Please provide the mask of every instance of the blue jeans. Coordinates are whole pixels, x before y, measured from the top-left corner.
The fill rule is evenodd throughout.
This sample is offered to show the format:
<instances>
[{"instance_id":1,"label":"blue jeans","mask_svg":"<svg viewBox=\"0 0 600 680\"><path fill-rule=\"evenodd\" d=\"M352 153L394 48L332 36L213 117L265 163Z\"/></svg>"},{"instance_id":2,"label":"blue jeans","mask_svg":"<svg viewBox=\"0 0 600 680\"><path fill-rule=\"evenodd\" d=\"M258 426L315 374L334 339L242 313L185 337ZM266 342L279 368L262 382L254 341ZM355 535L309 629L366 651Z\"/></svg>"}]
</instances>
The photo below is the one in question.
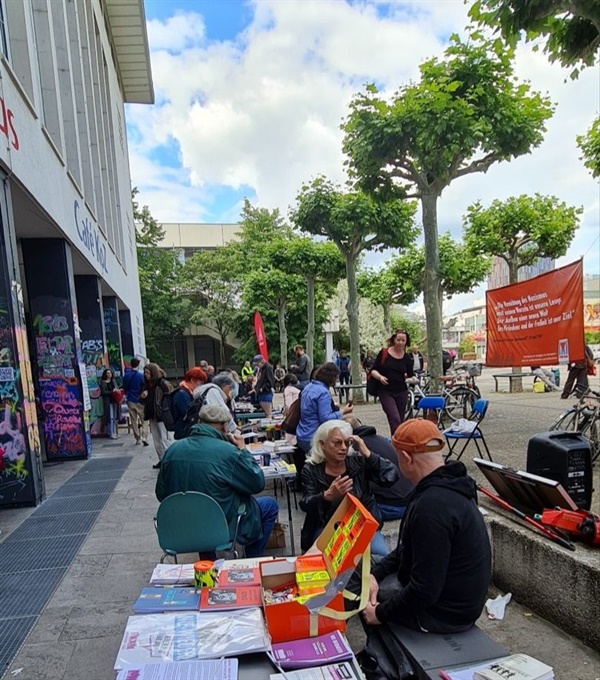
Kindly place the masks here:
<instances>
[{"instance_id":1,"label":"blue jeans","mask_svg":"<svg viewBox=\"0 0 600 680\"><path fill-rule=\"evenodd\" d=\"M245 546L245 553L247 557L256 557L264 555L265 546L278 517L279 507L275 499L268 496L254 497L259 507L262 529L262 536L257 540Z\"/></svg>"},{"instance_id":2,"label":"blue jeans","mask_svg":"<svg viewBox=\"0 0 600 680\"><path fill-rule=\"evenodd\" d=\"M378 530L371 541L371 553L374 555L385 556L389 554L390 550L386 542L384 536Z\"/></svg>"},{"instance_id":3,"label":"blue jeans","mask_svg":"<svg viewBox=\"0 0 600 680\"><path fill-rule=\"evenodd\" d=\"M406 510L406 506L395 506L382 504L378 502L378 506L380 510L381 514L383 520L387 520L391 521L393 520L402 519L404 515Z\"/></svg>"}]
</instances>

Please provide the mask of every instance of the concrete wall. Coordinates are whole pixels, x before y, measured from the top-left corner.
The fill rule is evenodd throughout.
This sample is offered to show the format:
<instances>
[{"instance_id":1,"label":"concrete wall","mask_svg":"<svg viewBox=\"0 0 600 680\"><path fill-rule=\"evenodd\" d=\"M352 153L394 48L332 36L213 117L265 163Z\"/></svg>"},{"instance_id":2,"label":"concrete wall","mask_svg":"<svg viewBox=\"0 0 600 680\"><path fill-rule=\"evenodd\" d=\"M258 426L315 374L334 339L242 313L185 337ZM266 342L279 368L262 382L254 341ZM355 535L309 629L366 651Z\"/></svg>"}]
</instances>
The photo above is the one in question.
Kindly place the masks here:
<instances>
[{"instance_id":1,"label":"concrete wall","mask_svg":"<svg viewBox=\"0 0 600 680\"><path fill-rule=\"evenodd\" d=\"M600 547L593 548L577 542L576 552L568 551L532 529L523 526L512 520L491 512L486 518L493 549L493 582L502 592L510 592L518 602L596 650L600 650Z\"/></svg>"}]
</instances>

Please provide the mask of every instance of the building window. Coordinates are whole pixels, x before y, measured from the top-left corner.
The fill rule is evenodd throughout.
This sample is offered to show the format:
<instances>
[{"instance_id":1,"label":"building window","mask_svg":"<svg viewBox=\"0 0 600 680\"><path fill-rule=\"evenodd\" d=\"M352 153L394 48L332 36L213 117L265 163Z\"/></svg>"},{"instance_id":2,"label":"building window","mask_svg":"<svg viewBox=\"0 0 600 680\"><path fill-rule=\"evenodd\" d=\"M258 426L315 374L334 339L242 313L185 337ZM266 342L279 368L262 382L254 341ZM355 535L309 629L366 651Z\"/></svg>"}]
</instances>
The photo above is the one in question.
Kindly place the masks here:
<instances>
[{"instance_id":1,"label":"building window","mask_svg":"<svg viewBox=\"0 0 600 680\"><path fill-rule=\"evenodd\" d=\"M0 0L0 49L2 50L2 54L7 58L9 57L8 48L8 39L7 41L8 31L6 21L6 16L4 6L2 0Z\"/></svg>"}]
</instances>

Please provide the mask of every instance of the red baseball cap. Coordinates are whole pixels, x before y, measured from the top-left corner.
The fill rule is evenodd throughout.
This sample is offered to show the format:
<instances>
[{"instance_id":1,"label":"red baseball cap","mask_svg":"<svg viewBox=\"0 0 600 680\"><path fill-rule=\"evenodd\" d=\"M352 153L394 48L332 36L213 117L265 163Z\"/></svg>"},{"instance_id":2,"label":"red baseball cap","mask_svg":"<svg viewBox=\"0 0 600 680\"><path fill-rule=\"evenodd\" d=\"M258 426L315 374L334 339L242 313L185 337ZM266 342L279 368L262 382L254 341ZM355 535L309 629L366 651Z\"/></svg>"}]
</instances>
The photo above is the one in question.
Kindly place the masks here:
<instances>
[{"instance_id":1,"label":"red baseball cap","mask_svg":"<svg viewBox=\"0 0 600 680\"><path fill-rule=\"evenodd\" d=\"M417 453L436 452L442 450L445 445L443 437L436 425L431 421L424 419L411 419L401 424L396 430L392 438L392 443L396 450L401 450L412 454Z\"/></svg>"}]
</instances>

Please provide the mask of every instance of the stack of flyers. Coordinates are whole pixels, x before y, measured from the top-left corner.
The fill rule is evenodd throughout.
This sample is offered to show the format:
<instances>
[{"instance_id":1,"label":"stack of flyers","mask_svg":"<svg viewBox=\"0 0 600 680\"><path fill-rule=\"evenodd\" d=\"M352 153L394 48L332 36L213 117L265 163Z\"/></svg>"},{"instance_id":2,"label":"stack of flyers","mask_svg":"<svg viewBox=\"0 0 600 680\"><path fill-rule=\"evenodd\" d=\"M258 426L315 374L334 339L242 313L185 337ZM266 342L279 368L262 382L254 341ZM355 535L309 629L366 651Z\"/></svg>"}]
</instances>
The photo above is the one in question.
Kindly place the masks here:
<instances>
[{"instance_id":1,"label":"stack of flyers","mask_svg":"<svg viewBox=\"0 0 600 680\"><path fill-rule=\"evenodd\" d=\"M152 574L150 581L150 585L156 586L161 585L175 585L190 586L194 585L194 569L193 564L174 565L172 564L157 564Z\"/></svg>"}]
</instances>

